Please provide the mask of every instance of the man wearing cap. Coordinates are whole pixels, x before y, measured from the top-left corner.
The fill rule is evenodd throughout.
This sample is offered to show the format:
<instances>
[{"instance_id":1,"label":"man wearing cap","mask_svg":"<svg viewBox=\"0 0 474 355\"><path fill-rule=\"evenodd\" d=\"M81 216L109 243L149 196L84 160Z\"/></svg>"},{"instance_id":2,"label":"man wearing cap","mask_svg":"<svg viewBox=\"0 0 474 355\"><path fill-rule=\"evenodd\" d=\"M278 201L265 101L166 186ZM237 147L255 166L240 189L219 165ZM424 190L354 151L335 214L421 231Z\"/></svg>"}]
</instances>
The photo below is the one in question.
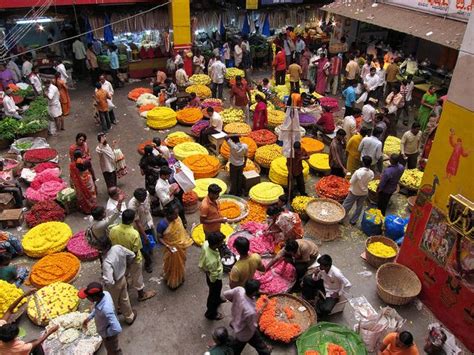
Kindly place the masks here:
<instances>
[{"instance_id":1,"label":"man wearing cap","mask_svg":"<svg viewBox=\"0 0 474 355\"><path fill-rule=\"evenodd\" d=\"M157 292L153 291L145 291L144 288L143 275L142 271L143 257L141 253L142 245L139 232L133 228L132 224L135 219L135 211L128 209L122 213L122 223L116 226L111 229L109 235L112 245L116 245L118 244L135 253L134 261L130 265L131 284L138 292L138 301L144 301L155 296Z\"/></svg>"},{"instance_id":2,"label":"man wearing cap","mask_svg":"<svg viewBox=\"0 0 474 355\"><path fill-rule=\"evenodd\" d=\"M137 315L136 311L132 310L130 302L125 274L126 274L127 266L133 262L136 254L120 245L116 245L112 246L109 241L102 263L102 278L105 284L106 289L110 292L115 305L119 307L125 319L125 322L129 325L133 324Z\"/></svg>"},{"instance_id":3,"label":"man wearing cap","mask_svg":"<svg viewBox=\"0 0 474 355\"><path fill-rule=\"evenodd\" d=\"M87 299L94 304L94 308L87 318L83 321L83 327L86 328L88 323L93 319L95 320L97 331L102 338L108 355L119 355L123 354L118 341L118 336L122 331L122 329L115 312L114 303L109 292L103 290L103 286L97 282L92 282L85 288L81 289L78 293L79 298L83 299Z\"/></svg>"},{"instance_id":4,"label":"man wearing cap","mask_svg":"<svg viewBox=\"0 0 474 355\"><path fill-rule=\"evenodd\" d=\"M217 201L222 190L217 184L210 184L208 188L208 194L203 200L200 207L200 221L203 225L203 229L206 236L213 232L219 232L221 227L221 223L227 223L227 218L223 218L219 210L219 207Z\"/></svg>"}]
</instances>

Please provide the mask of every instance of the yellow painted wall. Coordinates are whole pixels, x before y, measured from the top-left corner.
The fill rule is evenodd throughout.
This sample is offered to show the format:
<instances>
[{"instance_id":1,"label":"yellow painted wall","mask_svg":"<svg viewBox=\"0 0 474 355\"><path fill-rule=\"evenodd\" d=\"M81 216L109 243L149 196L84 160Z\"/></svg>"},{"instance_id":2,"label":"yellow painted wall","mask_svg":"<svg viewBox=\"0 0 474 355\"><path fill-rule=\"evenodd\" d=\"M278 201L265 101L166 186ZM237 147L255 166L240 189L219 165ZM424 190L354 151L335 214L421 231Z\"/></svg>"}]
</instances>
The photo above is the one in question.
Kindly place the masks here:
<instances>
[{"instance_id":1,"label":"yellow painted wall","mask_svg":"<svg viewBox=\"0 0 474 355\"><path fill-rule=\"evenodd\" d=\"M191 46L191 29L190 6L190 0L172 0L169 9L170 18L173 29L173 38L174 46Z\"/></svg>"},{"instance_id":2,"label":"yellow painted wall","mask_svg":"<svg viewBox=\"0 0 474 355\"><path fill-rule=\"evenodd\" d=\"M460 106L453 103L448 100L444 105L442 114L433 145L424 174L422 185L427 184L432 184L434 175L438 176L440 183L437 187L433 200L434 205L447 213L447 204L449 195L461 194L472 201L474 201L474 112L468 110ZM447 167L452 156L454 148L450 144L449 136L453 130L455 141L461 139L464 153L469 155L460 157L457 172L454 176L449 176Z\"/></svg>"}]
</instances>

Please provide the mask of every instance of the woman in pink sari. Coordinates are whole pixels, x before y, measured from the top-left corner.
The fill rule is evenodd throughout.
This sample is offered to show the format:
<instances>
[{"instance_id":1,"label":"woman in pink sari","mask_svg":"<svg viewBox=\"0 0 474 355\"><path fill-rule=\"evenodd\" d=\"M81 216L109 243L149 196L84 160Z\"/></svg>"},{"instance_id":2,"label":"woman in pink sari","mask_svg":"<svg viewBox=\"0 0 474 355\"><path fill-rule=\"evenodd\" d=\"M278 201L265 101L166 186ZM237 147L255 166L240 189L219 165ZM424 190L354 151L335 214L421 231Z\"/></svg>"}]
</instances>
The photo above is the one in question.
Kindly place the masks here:
<instances>
[{"instance_id":1,"label":"woman in pink sari","mask_svg":"<svg viewBox=\"0 0 474 355\"><path fill-rule=\"evenodd\" d=\"M97 206L97 193L95 184L86 162L82 158L82 153L79 149L74 152L74 161L71 162L69 166L70 170L70 182L76 192L76 196L79 209L86 214L90 214L93 209Z\"/></svg>"},{"instance_id":2,"label":"woman in pink sari","mask_svg":"<svg viewBox=\"0 0 474 355\"><path fill-rule=\"evenodd\" d=\"M257 94L256 96L255 94L256 106L254 111L253 120L253 128L254 132L256 130L263 129L267 128L268 117L267 116L267 106L265 100L262 96Z\"/></svg>"},{"instance_id":3,"label":"woman in pink sari","mask_svg":"<svg viewBox=\"0 0 474 355\"><path fill-rule=\"evenodd\" d=\"M300 63L302 70L302 74L301 79L304 80L308 80L308 78L309 62L311 57L311 53L307 46L301 56Z\"/></svg>"},{"instance_id":4,"label":"woman in pink sari","mask_svg":"<svg viewBox=\"0 0 474 355\"><path fill-rule=\"evenodd\" d=\"M329 68L330 64L324 53L321 53L320 58L317 62L316 83L316 92L322 95L324 95L326 90L327 84L327 80L329 73Z\"/></svg>"}]
</instances>

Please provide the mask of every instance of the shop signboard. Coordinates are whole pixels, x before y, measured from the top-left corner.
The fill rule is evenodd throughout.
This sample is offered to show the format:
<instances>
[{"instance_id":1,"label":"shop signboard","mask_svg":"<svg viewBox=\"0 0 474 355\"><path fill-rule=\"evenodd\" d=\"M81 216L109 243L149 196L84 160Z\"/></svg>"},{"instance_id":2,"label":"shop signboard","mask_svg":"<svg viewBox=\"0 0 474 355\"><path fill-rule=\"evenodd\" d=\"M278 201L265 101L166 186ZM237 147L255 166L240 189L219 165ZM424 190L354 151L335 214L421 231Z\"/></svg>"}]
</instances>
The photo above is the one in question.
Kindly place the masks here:
<instances>
[{"instance_id":1,"label":"shop signboard","mask_svg":"<svg viewBox=\"0 0 474 355\"><path fill-rule=\"evenodd\" d=\"M430 13L446 16L450 18L468 22L472 8L473 0L384 0L383 2L400 6L417 9L417 10Z\"/></svg>"},{"instance_id":2,"label":"shop signboard","mask_svg":"<svg viewBox=\"0 0 474 355\"><path fill-rule=\"evenodd\" d=\"M254 10L258 9L258 0L246 0L246 9L249 10Z\"/></svg>"},{"instance_id":3,"label":"shop signboard","mask_svg":"<svg viewBox=\"0 0 474 355\"><path fill-rule=\"evenodd\" d=\"M302 0L261 0L261 4L264 5L273 5L289 3L301 3L304 1Z\"/></svg>"}]
</instances>

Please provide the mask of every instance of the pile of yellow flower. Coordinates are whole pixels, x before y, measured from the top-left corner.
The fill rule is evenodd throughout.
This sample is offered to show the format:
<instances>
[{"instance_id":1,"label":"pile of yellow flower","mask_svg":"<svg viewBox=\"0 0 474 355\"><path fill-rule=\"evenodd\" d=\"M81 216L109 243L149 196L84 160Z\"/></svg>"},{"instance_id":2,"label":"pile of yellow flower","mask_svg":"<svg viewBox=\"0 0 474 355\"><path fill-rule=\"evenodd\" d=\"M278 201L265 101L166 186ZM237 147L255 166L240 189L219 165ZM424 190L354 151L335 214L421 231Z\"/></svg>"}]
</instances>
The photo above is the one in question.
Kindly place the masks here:
<instances>
[{"instance_id":1,"label":"pile of yellow flower","mask_svg":"<svg viewBox=\"0 0 474 355\"><path fill-rule=\"evenodd\" d=\"M49 254L61 251L66 247L68 241L72 235L72 230L66 223L58 222L46 222L38 225L31 229L23 236L22 243L26 255L35 258L39 258Z\"/></svg>"},{"instance_id":2,"label":"pile of yellow flower","mask_svg":"<svg viewBox=\"0 0 474 355\"><path fill-rule=\"evenodd\" d=\"M195 108L187 107L189 108L184 108L176 112L176 118L179 123L185 125L192 125L196 123L203 118L203 113L201 109L199 108Z\"/></svg>"},{"instance_id":3,"label":"pile of yellow flower","mask_svg":"<svg viewBox=\"0 0 474 355\"><path fill-rule=\"evenodd\" d=\"M288 186L288 171L286 163L287 162L287 158L283 156L276 158L271 162L269 174L269 180L277 184L284 186ZM309 175L309 165L303 160L303 174L306 179Z\"/></svg>"},{"instance_id":4,"label":"pile of yellow flower","mask_svg":"<svg viewBox=\"0 0 474 355\"><path fill-rule=\"evenodd\" d=\"M263 146L257 148L255 155L255 159L256 163L263 167L268 168L269 168L272 161L277 158L281 156L282 156L282 147L276 144L272 144Z\"/></svg>"},{"instance_id":5,"label":"pile of yellow flower","mask_svg":"<svg viewBox=\"0 0 474 355\"><path fill-rule=\"evenodd\" d=\"M267 110L275 110L275 107L273 103L269 101L266 102ZM252 104L251 103L250 110L253 111L254 111L256 107L257 103L256 102Z\"/></svg>"},{"instance_id":6,"label":"pile of yellow flower","mask_svg":"<svg viewBox=\"0 0 474 355\"><path fill-rule=\"evenodd\" d=\"M417 169L405 169L405 170L400 180L400 184L409 188L415 190L420 188L423 176L423 172Z\"/></svg>"},{"instance_id":7,"label":"pile of yellow flower","mask_svg":"<svg viewBox=\"0 0 474 355\"><path fill-rule=\"evenodd\" d=\"M251 127L248 124L239 122L235 122L227 124L226 124L223 129L227 134L234 135L236 134L241 135L246 135L252 131Z\"/></svg>"},{"instance_id":8,"label":"pile of yellow flower","mask_svg":"<svg viewBox=\"0 0 474 355\"><path fill-rule=\"evenodd\" d=\"M375 180L370 181L368 185L368 189L373 192L377 192L378 184L379 186L380 181L379 179L375 179Z\"/></svg>"},{"instance_id":9,"label":"pile of yellow flower","mask_svg":"<svg viewBox=\"0 0 474 355\"><path fill-rule=\"evenodd\" d=\"M177 124L176 116L176 112L170 108L166 107L156 107L147 112L147 126L153 129L161 130L171 128Z\"/></svg>"},{"instance_id":10,"label":"pile of yellow flower","mask_svg":"<svg viewBox=\"0 0 474 355\"><path fill-rule=\"evenodd\" d=\"M309 155L321 152L324 148L325 147L324 143L316 139L309 137L303 137L301 140L301 145Z\"/></svg>"},{"instance_id":11,"label":"pile of yellow flower","mask_svg":"<svg viewBox=\"0 0 474 355\"><path fill-rule=\"evenodd\" d=\"M316 199L314 197L306 196L297 196L291 201L291 206L295 212L300 214L304 214L306 210L306 206L307 206L309 202L310 202Z\"/></svg>"},{"instance_id":12,"label":"pile of yellow flower","mask_svg":"<svg viewBox=\"0 0 474 355\"><path fill-rule=\"evenodd\" d=\"M190 94L190 93L194 92L199 98L203 99L210 98L212 94L211 89L205 85L195 84L196 85L191 85L186 88L185 91Z\"/></svg>"},{"instance_id":13,"label":"pile of yellow flower","mask_svg":"<svg viewBox=\"0 0 474 355\"><path fill-rule=\"evenodd\" d=\"M233 79L237 76L245 77L245 73L243 70L236 68L227 68L226 71L225 75L225 79L229 80Z\"/></svg>"},{"instance_id":14,"label":"pile of yellow flower","mask_svg":"<svg viewBox=\"0 0 474 355\"><path fill-rule=\"evenodd\" d=\"M244 168L244 172L249 171L257 171L257 168L255 164L252 160L248 159L246 160L246 164ZM230 172L230 163L228 162L225 167L225 170L228 172Z\"/></svg>"},{"instance_id":15,"label":"pile of yellow flower","mask_svg":"<svg viewBox=\"0 0 474 355\"><path fill-rule=\"evenodd\" d=\"M372 220L375 225L379 225L383 223L384 221L384 217L379 209L373 208L366 210L366 212L365 212L368 219Z\"/></svg>"},{"instance_id":16,"label":"pile of yellow flower","mask_svg":"<svg viewBox=\"0 0 474 355\"><path fill-rule=\"evenodd\" d=\"M250 199L258 203L266 205L272 204L277 202L279 197L284 194L284 190L280 185L270 182L262 182L250 188L249 195Z\"/></svg>"},{"instance_id":17,"label":"pile of yellow flower","mask_svg":"<svg viewBox=\"0 0 474 355\"><path fill-rule=\"evenodd\" d=\"M202 224L198 224L200 225L195 226L192 231L191 236L194 241L198 246L202 246L205 240L205 236ZM221 228L220 231L225 235L226 239L234 232L234 229L228 224L221 224Z\"/></svg>"},{"instance_id":18,"label":"pile of yellow flower","mask_svg":"<svg viewBox=\"0 0 474 355\"><path fill-rule=\"evenodd\" d=\"M206 197L208 193L208 189L209 185L213 184L217 184L222 190L221 194L225 194L225 193L227 189L227 184L223 181L219 179L215 178L203 178L201 179L197 179L195 182L195 187L193 190L198 196L199 199L202 199Z\"/></svg>"},{"instance_id":19,"label":"pile of yellow flower","mask_svg":"<svg viewBox=\"0 0 474 355\"><path fill-rule=\"evenodd\" d=\"M221 166L219 159L214 156L201 154L197 154L188 157L183 160L183 163L193 172L195 180L196 179L214 177L218 174Z\"/></svg>"},{"instance_id":20,"label":"pile of yellow flower","mask_svg":"<svg viewBox=\"0 0 474 355\"><path fill-rule=\"evenodd\" d=\"M379 242L374 242L369 244L367 248L370 253L378 257L383 258L391 258L396 256L397 252L393 247L383 244L385 243Z\"/></svg>"},{"instance_id":21,"label":"pile of yellow flower","mask_svg":"<svg viewBox=\"0 0 474 355\"><path fill-rule=\"evenodd\" d=\"M193 84L204 85L208 85L211 83L211 79L209 75L203 74L193 74L189 79L190 83Z\"/></svg>"},{"instance_id":22,"label":"pile of yellow flower","mask_svg":"<svg viewBox=\"0 0 474 355\"><path fill-rule=\"evenodd\" d=\"M317 153L310 155L308 162L311 167L316 170L323 171L330 170L329 161L329 155L325 153Z\"/></svg>"},{"instance_id":23,"label":"pile of yellow flower","mask_svg":"<svg viewBox=\"0 0 474 355\"><path fill-rule=\"evenodd\" d=\"M197 143L193 142L184 142L178 144L174 147L173 151L175 158L179 160L183 160L188 157L193 155L202 154L207 155L209 154L207 149L201 145Z\"/></svg>"},{"instance_id":24,"label":"pile of yellow flower","mask_svg":"<svg viewBox=\"0 0 474 355\"><path fill-rule=\"evenodd\" d=\"M16 300L23 294L23 290L10 283L0 279L0 318L4 316L5 313L12 304ZM18 311L19 307L26 302L26 298L14 309L14 312Z\"/></svg>"},{"instance_id":25,"label":"pile of yellow flower","mask_svg":"<svg viewBox=\"0 0 474 355\"><path fill-rule=\"evenodd\" d=\"M289 95L290 93L290 89L288 86L284 85L276 85L278 86L273 86L273 90L276 94L280 100L284 100L284 97Z\"/></svg>"},{"instance_id":26,"label":"pile of yellow flower","mask_svg":"<svg viewBox=\"0 0 474 355\"><path fill-rule=\"evenodd\" d=\"M181 131L177 131L169 134L164 141L165 144L169 147L174 147L177 145L181 143L188 142L194 142L193 138L187 134Z\"/></svg>"},{"instance_id":27,"label":"pile of yellow flower","mask_svg":"<svg viewBox=\"0 0 474 355\"><path fill-rule=\"evenodd\" d=\"M388 136L385 141L383 151L383 153L389 156L392 154L399 154L401 149L400 147L401 143L400 139L394 136Z\"/></svg>"},{"instance_id":28,"label":"pile of yellow flower","mask_svg":"<svg viewBox=\"0 0 474 355\"><path fill-rule=\"evenodd\" d=\"M221 113L222 119L224 124L227 124L235 122L244 122L244 114L243 110L234 108L226 108L228 109L224 109Z\"/></svg>"},{"instance_id":29,"label":"pile of yellow flower","mask_svg":"<svg viewBox=\"0 0 474 355\"><path fill-rule=\"evenodd\" d=\"M261 97L265 99L266 95L262 92L257 90L258 89L254 89L250 91L251 97L251 102L252 104L256 103L255 95L256 97L256 95L260 95Z\"/></svg>"},{"instance_id":30,"label":"pile of yellow flower","mask_svg":"<svg viewBox=\"0 0 474 355\"><path fill-rule=\"evenodd\" d=\"M77 310L79 303L78 290L72 285L62 282L55 282L38 290L33 297L28 300L28 304L27 313L29 317L35 324L43 326L47 325L51 319L55 318L61 315L69 313Z\"/></svg>"},{"instance_id":31,"label":"pile of yellow flower","mask_svg":"<svg viewBox=\"0 0 474 355\"><path fill-rule=\"evenodd\" d=\"M247 145L248 149L247 156L249 159L253 159L255 155L255 153L257 149L257 145L253 139L249 137L240 137L240 142ZM226 140L221 146L220 151L220 153L224 158L229 159L230 155L230 147Z\"/></svg>"},{"instance_id":32,"label":"pile of yellow flower","mask_svg":"<svg viewBox=\"0 0 474 355\"><path fill-rule=\"evenodd\" d=\"M276 110L268 110L268 126L273 127L279 126L280 125L284 122L285 118L285 113L284 111Z\"/></svg>"}]
</instances>

